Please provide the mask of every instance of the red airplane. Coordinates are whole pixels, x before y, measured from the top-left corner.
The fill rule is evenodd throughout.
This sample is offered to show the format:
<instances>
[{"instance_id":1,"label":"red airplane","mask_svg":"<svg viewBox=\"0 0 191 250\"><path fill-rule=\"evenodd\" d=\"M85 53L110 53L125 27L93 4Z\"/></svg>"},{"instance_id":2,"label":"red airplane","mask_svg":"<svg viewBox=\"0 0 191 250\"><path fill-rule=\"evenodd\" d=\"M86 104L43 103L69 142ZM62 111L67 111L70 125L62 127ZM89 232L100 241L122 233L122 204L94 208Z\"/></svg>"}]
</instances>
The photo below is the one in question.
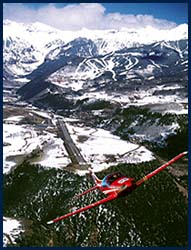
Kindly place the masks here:
<instances>
[{"instance_id":1,"label":"red airplane","mask_svg":"<svg viewBox=\"0 0 191 250\"><path fill-rule=\"evenodd\" d=\"M94 207L107 202L123 196L126 196L146 181L152 177L160 172L168 166L180 159L187 154L187 152L183 152L178 155L166 163L147 175L140 179L141 180L136 181L132 178L127 177L118 172L113 173L106 176L101 180L89 169L90 173L93 178L95 185L81 194L80 194L75 197L79 197L88 193L96 189L98 189L102 191L107 197L103 199L91 204L81 208L62 216L47 222L47 224L52 224L52 223L60 221L66 218Z\"/></svg>"}]
</instances>

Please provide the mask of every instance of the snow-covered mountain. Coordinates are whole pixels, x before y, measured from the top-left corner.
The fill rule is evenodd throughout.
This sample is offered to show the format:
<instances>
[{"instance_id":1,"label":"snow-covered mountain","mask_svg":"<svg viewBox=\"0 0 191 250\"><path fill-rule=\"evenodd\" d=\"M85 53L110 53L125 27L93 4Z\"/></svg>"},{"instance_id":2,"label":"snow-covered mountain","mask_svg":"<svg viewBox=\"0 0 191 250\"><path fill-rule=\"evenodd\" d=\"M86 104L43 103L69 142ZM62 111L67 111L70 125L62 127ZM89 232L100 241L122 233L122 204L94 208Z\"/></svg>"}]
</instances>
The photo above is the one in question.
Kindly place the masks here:
<instances>
[{"instance_id":1,"label":"snow-covered mountain","mask_svg":"<svg viewBox=\"0 0 191 250\"><path fill-rule=\"evenodd\" d=\"M188 54L188 24L182 24L170 30L161 30L150 27L142 28L136 30L125 28L118 30L91 30L83 29L77 32L69 31L62 31L40 23L24 24L5 20L3 33L4 43L4 78L8 80L12 80L16 79L20 88L17 93L27 100L38 97L48 100L53 99L65 100L65 98L79 100L86 98L91 100L102 99L111 101L113 98L124 105L128 104L140 105L158 103L177 103L182 105L187 102ZM61 108L63 104L59 104L56 108ZM23 82L29 82L23 86ZM46 106L51 106L49 105L46 100ZM61 103L57 100L56 103ZM181 105L181 110L184 109Z\"/></svg>"},{"instance_id":2,"label":"snow-covered mountain","mask_svg":"<svg viewBox=\"0 0 191 250\"><path fill-rule=\"evenodd\" d=\"M148 26L147 28L133 29L123 28L119 30L93 30L83 29L79 31L62 31L38 22L30 24L17 23L6 19L3 23L3 42L4 72L4 76L6 77L10 76L15 77L26 75L34 70L48 58L53 58L65 44L69 43L79 37L89 39L96 45L98 55L102 56L126 48L137 47L150 44L159 41L177 41L188 38L188 24L182 24L170 30L159 30Z\"/></svg>"},{"instance_id":3,"label":"snow-covered mountain","mask_svg":"<svg viewBox=\"0 0 191 250\"><path fill-rule=\"evenodd\" d=\"M150 89L156 87L156 83L163 84L170 80L171 83L176 82L175 78L186 80L188 68L188 40L172 41L166 41L158 42L147 45L141 45L138 47L126 48L108 53L104 55L100 55L97 46L91 39L82 38L78 38L68 43L50 51L45 58L44 62L29 74L27 76L29 83L22 87L19 92L25 99L29 99L50 86L50 83L65 89L76 91L81 90L85 93L93 91L106 91L110 93L118 93L127 94L131 91L137 89L142 91L146 88Z\"/></svg>"}]
</instances>

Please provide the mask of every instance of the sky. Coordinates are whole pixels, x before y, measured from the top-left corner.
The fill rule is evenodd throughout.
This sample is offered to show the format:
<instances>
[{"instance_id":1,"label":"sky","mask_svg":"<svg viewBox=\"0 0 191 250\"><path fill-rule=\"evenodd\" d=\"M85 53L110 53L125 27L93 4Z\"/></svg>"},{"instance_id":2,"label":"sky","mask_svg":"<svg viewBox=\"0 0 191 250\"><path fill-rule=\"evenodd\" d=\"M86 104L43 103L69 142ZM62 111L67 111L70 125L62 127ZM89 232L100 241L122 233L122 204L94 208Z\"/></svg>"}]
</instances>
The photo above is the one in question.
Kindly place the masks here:
<instances>
[{"instance_id":1,"label":"sky","mask_svg":"<svg viewBox=\"0 0 191 250\"><path fill-rule=\"evenodd\" d=\"M184 23L188 23L188 8L187 3L79 3L13 3L4 3L3 8L3 18L19 22L29 23L32 22L41 22L59 29L66 30L79 30L83 28L94 29L119 29L123 27L132 28L139 28L147 26L150 26L161 29L170 29Z\"/></svg>"}]
</instances>

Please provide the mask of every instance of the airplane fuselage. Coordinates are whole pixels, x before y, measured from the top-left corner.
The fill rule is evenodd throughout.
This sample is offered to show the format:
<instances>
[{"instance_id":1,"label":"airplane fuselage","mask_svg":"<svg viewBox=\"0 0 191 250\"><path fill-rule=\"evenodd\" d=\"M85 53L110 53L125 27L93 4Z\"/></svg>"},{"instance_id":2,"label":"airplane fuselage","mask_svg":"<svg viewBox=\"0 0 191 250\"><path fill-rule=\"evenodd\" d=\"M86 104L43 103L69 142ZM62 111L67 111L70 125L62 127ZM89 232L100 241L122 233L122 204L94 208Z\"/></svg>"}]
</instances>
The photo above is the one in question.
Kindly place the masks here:
<instances>
[{"instance_id":1,"label":"airplane fuselage","mask_svg":"<svg viewBox=\"0 0 191 250\"><path fill-rule=\"evenodd\" d=\"M108 186L102 185L102 183L101 182L99 186L98 184L98 187L104 194L109 195L117 195L115 196L120 197L125 196L131 193L136 187L135 182L133 178L129 178L125 176L121 177L120 177L113 182Z\"/></svg>"}]
</instances>

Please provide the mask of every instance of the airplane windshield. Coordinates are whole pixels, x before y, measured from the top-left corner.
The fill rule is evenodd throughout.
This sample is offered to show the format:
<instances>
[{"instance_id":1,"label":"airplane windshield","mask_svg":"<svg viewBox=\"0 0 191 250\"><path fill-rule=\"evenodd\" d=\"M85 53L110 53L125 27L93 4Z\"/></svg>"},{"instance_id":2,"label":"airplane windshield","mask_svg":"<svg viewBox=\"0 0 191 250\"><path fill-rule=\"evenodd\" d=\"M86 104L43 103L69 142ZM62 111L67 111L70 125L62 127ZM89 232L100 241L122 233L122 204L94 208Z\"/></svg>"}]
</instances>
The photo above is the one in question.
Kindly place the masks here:
<instances>
[{"instance_id":1,"label":"airplane windshield","mask_svg":"<svg viewBox=\"0 0 191 250\"><path fill-rule=\"evenodd\" d=\"M108 175L104 178L102 182L102 186L109 186L117 179L123 176L120 172L115 172L117 173L113 173Z\"/></svg>"}]
</instances>

